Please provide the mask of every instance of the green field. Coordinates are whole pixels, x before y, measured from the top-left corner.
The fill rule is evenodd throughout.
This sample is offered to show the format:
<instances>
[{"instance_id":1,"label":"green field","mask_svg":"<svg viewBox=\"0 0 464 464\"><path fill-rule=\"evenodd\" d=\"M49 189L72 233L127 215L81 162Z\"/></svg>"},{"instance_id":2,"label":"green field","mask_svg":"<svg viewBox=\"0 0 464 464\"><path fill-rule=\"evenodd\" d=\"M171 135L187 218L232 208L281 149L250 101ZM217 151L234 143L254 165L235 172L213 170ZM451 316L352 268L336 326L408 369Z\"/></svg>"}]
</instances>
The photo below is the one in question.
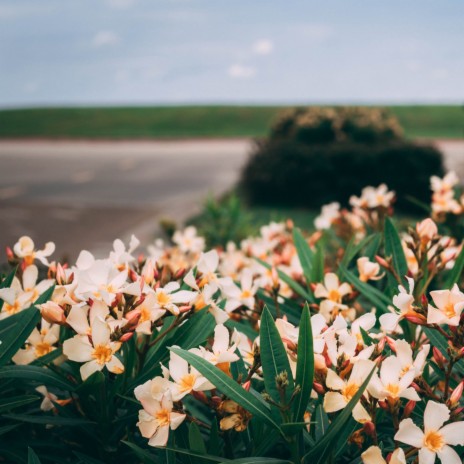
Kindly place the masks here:
<instances>
[{"instance_id":1,"label":"green field","mask_svg":"<svg viewBox=\"0 0 464 464\"><path fill-rule=\"evenodd\" d=\"M281 106L167 106L163 107L111 107L89 108L49 108L0 110L0 138L74 138L105 139L218 137L256 137L265 135L277 114L285 107ZM464 111L462 106L391 106L387 107L397 116L408 137L459 138L464 137Z\"/></svg>"}]
</instances>

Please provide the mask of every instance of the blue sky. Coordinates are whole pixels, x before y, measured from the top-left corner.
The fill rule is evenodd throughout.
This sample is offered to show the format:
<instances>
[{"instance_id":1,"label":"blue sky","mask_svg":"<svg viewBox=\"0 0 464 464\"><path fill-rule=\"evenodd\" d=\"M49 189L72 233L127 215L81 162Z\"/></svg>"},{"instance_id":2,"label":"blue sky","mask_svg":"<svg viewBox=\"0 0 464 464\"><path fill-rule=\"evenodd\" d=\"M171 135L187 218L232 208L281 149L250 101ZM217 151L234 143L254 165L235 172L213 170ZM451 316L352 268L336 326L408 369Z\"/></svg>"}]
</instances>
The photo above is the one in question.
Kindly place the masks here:
<instances>
[{"instance_id":1,"label":"blue sky","mask_svg":"<svg viewBox=\"0 0 464 464\"><path fill-rule=\"evenodd\" d=\"M314 0L308 1L232 0L0 0L0 107L75 104L238 103L281 103L446 102L461 103L464 95L464 2L460 0Z\"/></svg>"}]
</instances>

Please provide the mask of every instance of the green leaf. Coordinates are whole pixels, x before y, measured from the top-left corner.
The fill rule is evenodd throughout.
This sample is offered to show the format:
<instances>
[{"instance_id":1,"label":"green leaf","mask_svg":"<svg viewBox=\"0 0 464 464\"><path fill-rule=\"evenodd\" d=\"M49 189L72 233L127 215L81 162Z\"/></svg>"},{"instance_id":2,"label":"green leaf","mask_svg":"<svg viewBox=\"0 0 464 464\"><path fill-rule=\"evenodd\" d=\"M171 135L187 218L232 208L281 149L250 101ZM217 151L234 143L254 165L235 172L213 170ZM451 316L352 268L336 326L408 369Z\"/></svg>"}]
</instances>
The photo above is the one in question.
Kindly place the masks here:
<instances>
[{"instance_id":1,"label":"green leaf","mask_svg":"<svg viewBox=\"0 0 464 464\"><path fill-rule=\"evenodd\" d=\"M350 417L353 409L359 401L376 369L376 367L374 367L359 389L347 405L331 424L329 428L325 434L309 452L303 457L302 462L307 462L313 464L322 464L326 462L329 457L335 450L335 445L343 428L346 424Z\"/></svg>"},{"instance_id":2,"label":"green leaf","mask_svg":"<svg viewBox=\"0 0 464 464\"><path fill-rule=\"evenodd\" d=\"M105 464L104 462L76 451L73 451L73 454L79 459L79 463L88 464Z\"/></svg>"},{"instance_id":3,"label":"green leaf","mask_svg":"<svg viewBox=\"0 0 464 464\"><path fill-rule=\"evenodd\" d=\"M374 343L375 343L371 336L361 327L359 327L363 341L365 345L369 346Z\"/></svg>"},{"instance_id":4,"label":"green leaf","mask_svg":"<svg viewBox=\"0 0 464 464\"><path fill-rule=\"evenodd\" d=\"M310 311L307 303L303 309L299 329L299 333L297 351L297 360L295 384L300 387L300 393L296 395L293 405L294 417L295 421L300 421L302 420L308 404L312 390L314 375L314 361L313 338Z\"/></svg>"},{"instance_id":5,"label":"green leaf","mask_svg":"<svg viewBox=\"0 0 464 464\"><path fill-rule=\"evenodd\" d=\"M21 422L40 424L48 424L62 426L84 426L89 425L94 423L84 419L76 418L55 416L47 415L42 415L38 416L23 414L6 414L2 416L4 417Z\"/></svg>"},{"instance_id":6,"label":"green leaf","mask_svg":"<svg viewBox=\"0 0 464 464\"><path fill-rule=\"evenodd\" d=\"M431 343L431 345L437 347L446 359L449 360L448 349L448 344L446 338L440 333L436 330L426 327L422 327L424 332ZM457 369L461 376L464 376L464 360L461 359L455 363L453 367Z\"/></svg>"},{"instance_id":7,"label":"green leaf","mask_svg":"<svg viewBox=\"0 0 464 464\"><path fill-rule=\"evenodd\" d=\"M10 288L14 279L14 277L17 271L17 267L15 267L5 278L0 284L0 289L6 288ZM0 311L1 311L3 307L4 302L0 297Z\"/></svg>"},{"instance_id":8,"label":"green leaf","mask_svg":"<svg viewBox=\"0 0 464 464\"><path fill-rule=\"evenodd\" d=\"M74 384L69 381L64 377L59 375L48 368L30 365L13 365L11 366L5 366L0 369L0 377L6 379L22 379L43 385L56 387L65 390L73 391L75 387Z\"/></svg>"},{"instance_id":9,"label":"green leaf","mask_svg":"<svg viewBox=\"0 0 464 464\"><path fill-rule=\"evenodd\" d=\"M348 266L349 264L363 248L367 247L373 240L375 237L375 235L371 235L364 238L357 244L356 243L355 237L352 237L350 241L347 246L341 262L344 266Z\"/></svg>"},{"instance_id":10,"label":"green leaf","mask_svg":"<svg viewBox=\"0 0 464 464\"><path fill-rule=\"evenodd\" d=\"M464 245L462 248L454 264L452 269L450 271L445 283L445 287L450 289L455 284L459 282L464 268Z\"/></svg>"},{"instance_id":11,"label":"green leaf","mask_svg":"<svg viewBox=\"0 0 464 464\"><path fill-rule=\"evenodd\" d=\"M220 453L220 441L218 425L216 418L212 420L211 428L209 436L208 449L209 454L215 455L219 455Z\"/></svg>"},{"instance_id":12,"label":"green leaf","mask_svg":"<svg viewBox=\"0 0 464 464\"><path fill-rule=\"evenodd\" d=\"M306 281L308 285L311 283L311 275L313 264L314 254L306 241L298 228L293 228L293 239L296 250L301 264Z\"/></svg>"},{"instance_id":13,"label":"green leaf","mask_svg":"<svg viewBox=\"0 0 464 464\"><path fill-rule=\"evenodd\" d=\"M277 268L277 273L280 279L284 282L296 293L302 297L306 300L310 301L314 301L313 296L307 291L298 283L282 271ZM266 262L258 258L254 259L266 268L270 270L272 269L272 266Z\"/></svg>"},{"instance_id":14,"label":"green leaf","mask_svg":"<svg viewBox=\"0 0 464 464\"><path fill-rule=\"evenodd\" d=\"M286 350L276 326L274 320L267 307L264 307L261 318L260 331L260 354L262 366L265 387L267 392L276 403L282 403L282 399L276 383L276 377L285 371L288 378L288 385L285 391L285 403L288 404L292 395L294 388L294 382Z\"/></svg>"},{"instance_id":15,"label":"green leaf","mask_svg":"<svg viewBox=\"0 0 464 464\"><path fill-rule=\"evenodd\" d=\"M245 390L232 379L215 366L202 358L192 353L176 347L171 347L170 350L184 359L227 396L242 406L242 407L280 431L280 427L272 418L269 406L259 400L251 393Z\"/></svg>"},{"instance_id":16,"label":"green leaf","mask_svg":"<svg viewBox=\"0 0 464 464\"><path fill-rule=\"evenodd\" d=\"M33 450L32 448L28 447L28 464L41 464L40 460L37 455Z\"/></svg>"},{"instance_id":17,"label":"green leaf","mask_svg":"<svg viewBox=\"0 0 464 464\"><path fill-rule=\"evenodd\" d=\"M382 240L382 236L381 233L376 233L372 235L373 239L366 247L365 251L364 256L368 257L370 261L374 261L375 257L377 254Z\"/></svg>"},{"instance_id":18,"label":"green leaf","mask_svg":"<svg viewBox=\"0 0 464 464\"><path fill-rule=\"evenodd\" d=\"M234 459L232 462L235 464L292 464L292 462L287 460L274 458L264 457L247 457L249 458Z\"/></svg>"},{"instance_id":19,"label":"green leaf","mask_svg":"<svg viewBox=\"0 0 464 464\"><path fill-rule=\"evenodd\" d=\"M180 454L187 455L191 457L198 458L199 462L203 463L206 462L236 462L224 458L210 455L206 454L201 454L185 449L177 447L171 447L167 446L159 449L161 449L174 452Z\"/></svg>"},{"instance_id":20,"label":"green leaf","mask_svg":"<svg viewBox=\"0 0 464 464\"><path fill-rule=\"evenodd\" d=\"M391 300L383 293L378 290L374 287L367 283L363 282L343 265L340 265L340 269L341 277L352 285L366 298L379 310L383 313L389 313L388 307L391 303Z\"/></svg>"},{"instance_id":21,"label":"green leaf","mask_svg":"<svg viewBox=\"0 0 464 464\"><path fill-rule=\"evenodd\" d=\"M314 415L316 423L315 426L315 438L317 442L324 436L326 432L329 427L329 419L327 413L325 412L322 403L316 407Z\"/></svg>"},{"instance_id":22,"label":"green leaf","mask_svg":"<svg viewBox=\"0 0 464 464\"><path fill-rule=\"evenodd\" d=\"M324 265L325 259L323 246L319 243L316 244L316 249L313 268L312 272L311 281L314 282L321 282L324 277Z\"/></svg>"},{"instance_id":23,"label":"green leaf","mask_svg":"<svg viewBox=\"0 0 464 464\"><path fill-rule=\"evenodd\" d=\"M200 430L198 426L195 422L192 422L189 427L189 446L191 450L197 453L202 454L207 454L206 446Z\"/></svg>"},{"instance_id":24,"label":"green leaf","mask_svg":"<svg viewBox=\"0 0 464 464\"><path fill-rule=\"evenodd\" d=\"M388 216L385 221L385 228L384 232L385 240L385 253L387 257L392 257L392 264L397 274L403 283L403 284L407 283L405 277L408 272L408 268L406 259L399 235L397 230L391 219Z\"/></svg>"},{"instance_id":25,"label":"green leaf","mask_svg":"<svg viewBox=\"0 0 464 464\"><path fill-rule=\"evenodd\" d=\"M28 395L22 395L20 396L0 398L0 413L28 404L36 401L40 399L38 396Z\"/></svg>"},{"instance_id":26,"label":"green leaf","mask_svg":"<svg viewBox=\"0 0 464 464\"><path fill-rule=\"evenodd\" d=\"M123 440L120 441L123 443L131 449L138 458L139 459L145 464L153 464L157 462L156 459L155 455L141 448L133 443L128 442Z\"/></svg>"},{"instance_id":27,"label":"green leaf","mask_svg":"<svg viewBox=\"0 0 464 464\"><path fill-rule=\"evenodd\" d=\"M43 303L49 300L53 293L54 285L43 293L34 303L31 307L0 321L0 366L7 364L21 347L27 339L41 318L40 312L35 306Z\"/></svg>"}]
</instances>

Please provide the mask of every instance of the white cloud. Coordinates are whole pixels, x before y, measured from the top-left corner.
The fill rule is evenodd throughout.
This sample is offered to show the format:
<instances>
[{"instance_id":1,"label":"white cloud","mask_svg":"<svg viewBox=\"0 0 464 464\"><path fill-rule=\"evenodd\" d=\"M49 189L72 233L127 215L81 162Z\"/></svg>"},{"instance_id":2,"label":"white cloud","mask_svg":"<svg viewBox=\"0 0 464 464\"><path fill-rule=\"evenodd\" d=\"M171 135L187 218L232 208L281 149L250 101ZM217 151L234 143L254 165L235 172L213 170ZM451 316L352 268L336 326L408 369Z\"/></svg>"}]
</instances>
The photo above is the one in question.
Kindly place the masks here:
<instances>
[{"instance_id":1,"label":"white cloud","mask_svg":"<svg viewBox=\"0 0 464 464\"><path fill-rule=\"evenodd\" d=\"M110 7L116 9L126 9L131 7L135 4L137 0L105 0L105 3Z\"/></svg>"},{"instance_id":2,"label":"white cloud","mask_svg":"<svg viewBox=\"0 0 464 464\"><path fill-rule=\"evenodd\" d=\"M256 73L256 69L252 67L239 64L235 64L231 66L230 66L228 70L229 77L241 79L245 79L253 77Z\"/></svg>"},{"instance_id":3,"label":"white cloud","mask_svg":"<svg viewBox=\"0 0 464 464\"><path fill-rule=\"evenodd\" d=\"M252 47L252 51L256 54L261 55L269 55L273 50L273 43L271 40L267 39L260 39L254 43Z\"/></svg>"},{"instance_id":4,"label":"white cloud","mask_svg":"<svg viewBox=\"0 0 464 464\"><path fill-rule=\"evenodd\" d=\"M98 47L114 45L118 43L119 42L119 38L114 32L110 31L99 31L94 37L92 42L95 47Z\"/></svg>"}]
</instances>

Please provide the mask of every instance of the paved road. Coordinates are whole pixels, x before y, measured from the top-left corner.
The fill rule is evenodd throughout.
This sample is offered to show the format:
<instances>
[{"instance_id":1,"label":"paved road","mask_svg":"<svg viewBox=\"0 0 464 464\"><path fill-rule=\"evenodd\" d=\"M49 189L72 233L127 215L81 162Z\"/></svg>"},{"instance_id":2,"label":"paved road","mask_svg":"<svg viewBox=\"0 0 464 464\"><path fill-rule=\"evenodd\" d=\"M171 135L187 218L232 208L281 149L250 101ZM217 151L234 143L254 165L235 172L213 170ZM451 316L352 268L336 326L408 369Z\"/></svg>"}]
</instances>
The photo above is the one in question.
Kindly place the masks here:
<instances>
[{"instance_id":1,"label":"paved road","mask_svg":"<svg viewBox=\"0 0 464 464\"><path fill-rule=\"evenodd\" d=\"M144 243L150 243L157 232L159 219L170 218L180 222L194 213L209 194L219 194L229 189L237 179L251 144L243 139L222 141L149 142L0 142L0 247L2 258L5 245L13 245L20 235L29 234L39 246L50 239L57 244L57 258L67 256L73 259L81 248L90 248L96 251L108 250L113 239L127 237L133 230Z\"/></svg>"},{"instance_id":2,"label":"paved road","mask_svg":"<svg viewBox=\"0 0 464 464\"><path fill-rule=\"evenodd\" d=\"M0 254L6 245L11 245L23 234L31 235L39 246L50 239L57 244L56 258L67 256L73 259L81 248L89 248L98 252L108 251L112 240L117 237L125 238L133 230L144 243L149 243L158 231L157 226L160 219L169 218L181 222L194 213L209 193L218 194L224 192L234 184L250 149L250 142L246 140L234 140L169 142L145 141L111 142L56 142L40 141L18 142L0 142ZM438 141L438 146L445 152L448 167L457 170L464 180L464 141Z\"/></svg>"}]
</instances>

